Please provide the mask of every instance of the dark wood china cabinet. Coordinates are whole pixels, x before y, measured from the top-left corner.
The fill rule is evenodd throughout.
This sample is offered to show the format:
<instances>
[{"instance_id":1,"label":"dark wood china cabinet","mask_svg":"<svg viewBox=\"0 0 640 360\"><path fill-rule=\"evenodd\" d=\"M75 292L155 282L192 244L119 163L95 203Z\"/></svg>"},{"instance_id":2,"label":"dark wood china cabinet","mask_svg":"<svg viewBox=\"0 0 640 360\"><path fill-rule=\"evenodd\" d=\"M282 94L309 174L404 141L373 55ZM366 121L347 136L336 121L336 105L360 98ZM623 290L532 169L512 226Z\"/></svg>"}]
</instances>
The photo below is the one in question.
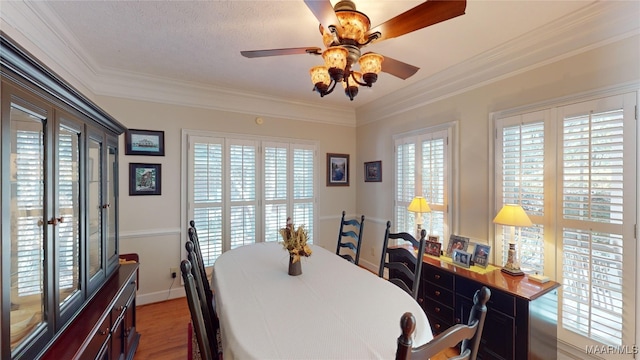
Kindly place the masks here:
<instances>
[{"instance_id":1,"label":"dark wood china cabinet","mask_svg":"<svg viewBox=\"0 0 640 360\"><path fill-rule=\"evenodd\" d=\"M125 127L69 85L4 34L0 33L1 118L0 154L1 178L0 199L2 203L0 257L1 272L0 291L2 295L1 312L0 359L72 358L132 358L139 338L135 328L135 276L137 265L119 265L118 218L118 136L125 131Z\"/></svg>"}]
</instances>

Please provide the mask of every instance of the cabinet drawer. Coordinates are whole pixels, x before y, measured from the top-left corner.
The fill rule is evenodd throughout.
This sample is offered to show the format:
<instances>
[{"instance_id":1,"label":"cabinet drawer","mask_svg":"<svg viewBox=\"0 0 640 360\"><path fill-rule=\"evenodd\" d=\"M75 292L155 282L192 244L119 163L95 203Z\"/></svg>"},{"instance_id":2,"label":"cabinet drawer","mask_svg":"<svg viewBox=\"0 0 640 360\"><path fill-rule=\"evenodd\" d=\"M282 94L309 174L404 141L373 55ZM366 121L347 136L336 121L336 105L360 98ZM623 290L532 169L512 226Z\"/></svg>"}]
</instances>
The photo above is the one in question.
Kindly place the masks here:
<instances>
[{"instance_id":1,"label":"cabinet drawer","mask_svg":"<svg viewBox=\"0 0 640 360\"><path fill-rule=\"evenodd\" d=\"M424 281L430 282L444 288L453 289L454 281L454 275L443 270L430 266L425 266L422 271L422 276Z\"/></svg>"},{"instance_id":2,"label":"cabinet drawer","mask_svg":"<svg viewBox=\"0 0 640 360\"><path fill-rule=\"evenodd\" d=\"M515 297L499 290L491 288L491 295L487 305L487 307L501 312L509 316L515 316ZM456 280L455 290L457 294L471 300L476 291L482 287L483 285L477 282L459 276Z\"/></svg>"},{"instance_id":3,"label":"cabinet drawer","mask_svg":"<svg viewBox=\"0 0 640 360\"><path fill-rule=\"evenodd\" d=\"M427 314L427 316L433 335L435 336L446 330L453 325L451 322L445 320L431 314Z\"/></svg>"},{"instance_id":4,"label":"cabinet drawer","mask_svg":"<svg viewBox=\"0 0 640 360\"><path fill-rule=\"evenodd\" d=\"M107 315L95 332L92 335L86 348L82 353L79 359L94 359L96 355L100 353L102 348L107 344L110 338L111 332L110 325L111 327L111 318Z\"/></svg>"},{"instance_id":5,"label":"cabinet drawer","mask_svg":"<svg viewBox=\"0 0 640 360\"><path fill-rule=\"evenodd\" d=\"M453 307L451 307L428 299L425 301L424 308L426 313L442 319L448 322L452 323L453 321L454 311Z\"/></svg>"},{"instance_id":6,"label":"cabinet drawer","mask_svg":"<svg viewBox=\"0 0 640 360\"><path fill-rule=\"evenodd\" d=\"M453 306L453 298L454 300L453 292L451 291L428 282L423 283L424 296L425 296L439 303L448 305Z\"/></svg>"}]
</instances>

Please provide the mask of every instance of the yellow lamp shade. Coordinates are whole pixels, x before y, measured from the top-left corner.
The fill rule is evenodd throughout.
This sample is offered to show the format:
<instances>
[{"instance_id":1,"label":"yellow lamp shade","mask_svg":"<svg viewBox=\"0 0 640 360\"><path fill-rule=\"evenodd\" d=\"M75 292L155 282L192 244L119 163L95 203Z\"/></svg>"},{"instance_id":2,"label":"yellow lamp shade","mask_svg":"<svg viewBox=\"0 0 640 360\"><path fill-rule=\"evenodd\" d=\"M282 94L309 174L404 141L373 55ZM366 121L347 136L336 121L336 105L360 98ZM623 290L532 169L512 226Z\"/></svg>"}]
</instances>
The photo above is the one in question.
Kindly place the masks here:
<instances>
[{"instance_id":1,"label":"yellow lamp shade","mask_svg":"<svg viewBox=\"0 0 640 360\"><path fill-rule=\"evenodd\" d=\"M493 220L494 224L513 226L527 227L532 226L532 222L525 211L520 205L510 204L505 204Z\"/></svg>"},{"instance_id":2,"label":"yellow lamp shade","mask_svg":"<svg viewBox=\"0 0 640 360\"><path fill-rule=\"evenodd\" d=\"M408 207L408 211L419 213L426 213L431 211L431 210L425 198L420 196L416 196L411 202Z\"/></svg>"},{"instance_id":3,"label":"yellow lamp shade","mask_svg":"<svg viewBox=\"0 0 640 360\"><path fill-rule=\"evenodd\" d=\"M338 46L328 48L328 49L323 52L322 56L325 62L325 66L328 68L344 69L347 64L347 60L348 52L345 48Z\"/></svg>"},{"instance_id":4,"label":"yellow lamp shade","mask_svg":"<svg viewBox=\"0 0 640 360\"><path fill-rule=\"evenodd\" d=\"M366 53L360 57L359 62L360 69L362 73L366 74L367 73L372 73L376 74L380 73L381 69L381 65L384 59L384 57L378 54L374 53Z\"/></svg>"}]
</instances>

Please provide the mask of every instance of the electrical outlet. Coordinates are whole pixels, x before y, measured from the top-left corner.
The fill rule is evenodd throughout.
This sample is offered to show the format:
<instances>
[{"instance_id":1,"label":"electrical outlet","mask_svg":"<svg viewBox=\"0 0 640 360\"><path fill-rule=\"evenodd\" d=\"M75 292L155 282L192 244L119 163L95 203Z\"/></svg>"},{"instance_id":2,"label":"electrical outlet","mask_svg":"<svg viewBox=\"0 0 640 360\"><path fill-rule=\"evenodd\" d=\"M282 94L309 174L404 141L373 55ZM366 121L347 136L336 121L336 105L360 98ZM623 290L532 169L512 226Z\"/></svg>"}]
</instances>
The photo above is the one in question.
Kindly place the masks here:
<instances>
[{"instance_id":1,"label":"electrical outlet","mask_svg":"<svg viewBox=\"0 0 640 360\"><path fill-rule=\"evenodd\" d=\"M172 278L176 278L177 276L178 268L170 268L170 274Z\"/></svg>"}]
</instances>

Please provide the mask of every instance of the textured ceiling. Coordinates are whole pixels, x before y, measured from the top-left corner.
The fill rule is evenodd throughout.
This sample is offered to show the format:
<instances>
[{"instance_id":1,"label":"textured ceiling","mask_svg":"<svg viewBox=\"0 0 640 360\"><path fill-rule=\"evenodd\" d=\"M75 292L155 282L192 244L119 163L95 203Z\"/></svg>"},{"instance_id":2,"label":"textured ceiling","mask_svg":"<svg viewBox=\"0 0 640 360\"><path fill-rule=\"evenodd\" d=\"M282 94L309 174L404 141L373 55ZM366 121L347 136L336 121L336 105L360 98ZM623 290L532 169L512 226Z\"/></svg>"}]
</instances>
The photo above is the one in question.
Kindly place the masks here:
<instances>
[{"instance_id":1,"label":"textured ceiling","mask_svg":"<svg viewBox=\"0 0 640 360\"><path fill-rule=\"evenodd\" d=\"M310 67L321 64L321 58L308 55L296 55L250 59L240 56L240 50L314 46L323 47L317 21L302 0L276 1L233 1L51 1L44 4L58 31L69 39L69 45L98 74L121 72L156 78L174 79L236 91L265 94L295 101L332 104L355 108L409 85L429 78L453 65L459 64L517 38L541 30L548 24L590 5L593 1L503 1L469 0L464 15L400 37L369 45L365 50L377 52L422 68L412 77L404 81L383 72L372 89L362 89L356 99L351 103L340 89L322 99L313 91L308 72ZM368 14L373 27L421 2L405 0L355 0L358 10Z\"/></svg>"}]
</instances>

